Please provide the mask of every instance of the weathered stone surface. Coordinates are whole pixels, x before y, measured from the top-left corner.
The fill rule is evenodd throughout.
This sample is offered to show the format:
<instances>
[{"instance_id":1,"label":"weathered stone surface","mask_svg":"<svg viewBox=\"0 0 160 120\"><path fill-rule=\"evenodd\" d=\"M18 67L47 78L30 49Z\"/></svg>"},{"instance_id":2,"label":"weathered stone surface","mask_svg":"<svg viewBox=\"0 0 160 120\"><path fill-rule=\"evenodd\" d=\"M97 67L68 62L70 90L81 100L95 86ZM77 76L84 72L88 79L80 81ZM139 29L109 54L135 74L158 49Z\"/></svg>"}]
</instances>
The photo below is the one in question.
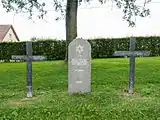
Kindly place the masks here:
<instances>
[{"instance_id":1,"label":"weathered stone surface","mask_svg":"<svg viewBox=\"0 0 160 120\"><path fill-rule=\"evenodd\" d=\"M79 93L90 92L91 90L91 47L88 41L83 39L75 39L69 44L68 53L68 86L68 92L69 94L74 93Z\"/></svg>"}]
</instances>

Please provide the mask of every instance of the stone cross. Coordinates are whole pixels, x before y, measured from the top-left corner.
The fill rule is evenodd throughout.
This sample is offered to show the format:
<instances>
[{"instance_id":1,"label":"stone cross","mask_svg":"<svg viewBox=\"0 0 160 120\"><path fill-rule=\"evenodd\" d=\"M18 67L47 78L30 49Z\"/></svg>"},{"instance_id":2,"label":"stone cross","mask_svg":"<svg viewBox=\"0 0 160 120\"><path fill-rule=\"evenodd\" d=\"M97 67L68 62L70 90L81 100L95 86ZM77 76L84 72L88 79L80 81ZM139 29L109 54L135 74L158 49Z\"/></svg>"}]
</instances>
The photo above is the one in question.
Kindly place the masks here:
<instances>
[{"instance_id":1,"label":"stone cross","mask_svg":"<svg viewBox=\"0 0 160 120\"><path fill-rule=\"evenodd\" d=\"M68 91L69 95L73 93L83 93L90 92L91 90L91 47L88 41L84 39L78 38L76 39L75 39L69 44L68 53Z\"/></svg>"},{"instance_id":2,"label":"stone cross","mask_svg":"<svg viewBox=\"0 0 160 120\"><path fill-rule=\"evenodd\" d=\"M32 97L32 60L44 60L47 58L44 56L32 56L32 42L26 42L26 55L21 55L23 56L17 55L12 55L12 59L15 60L26 60L27 62L26 68L27 74L27 97Z\"/></svg>"},{"instance_id":3,"label":"stone cross","mask_svg":"<svg viewBox=\"0 0 160 120\"><path fill-rule=\"evenodd\" d=\"M146 51L134 51L135 49L135 40L136 42L135 38L130 38L130 47L129 51L115 51L114 56L130 56L129 64L130 68L129 73L129 86L128 91L129 93L133 93L134 83L134 79L135 65L135 56L149 56L150 52Z\"/></svg>"}]
</instances>

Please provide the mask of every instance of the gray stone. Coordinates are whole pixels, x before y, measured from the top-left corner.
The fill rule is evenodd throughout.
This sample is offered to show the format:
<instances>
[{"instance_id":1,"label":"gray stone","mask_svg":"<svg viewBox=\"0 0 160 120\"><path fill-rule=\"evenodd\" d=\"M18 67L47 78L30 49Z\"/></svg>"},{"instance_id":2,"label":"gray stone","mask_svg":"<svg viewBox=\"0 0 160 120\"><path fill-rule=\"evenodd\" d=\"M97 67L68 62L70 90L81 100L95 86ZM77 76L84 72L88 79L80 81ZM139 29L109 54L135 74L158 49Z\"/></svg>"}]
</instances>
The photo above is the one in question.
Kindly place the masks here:
<instances>
[{"instance_id":1,"label":"gray stone","mask_svg":"<svg viewBox=\"0 0 160 120\"><path fill-rule=\"evenodd\" d=\"M90 44L87 40L78 38L74 40L69 44L68 53L68 92L69 94L76 93L83 93L90 92L91 90L91 48Z\"/></svg>"},{"instance_id":2,"label":"gray stone","mask_svg":"<svg viewBox=\"0 0 160 120\"><path fill-rule=\"evenodd\" d=\"M130 69L129 70L129 82L128 91L129 93L133 93L134 84L134 80L135 66L135 56L149 56L150 52L146 51L134 51L135 49L135 40L136 42L135 38L131 38L130 41L130 47L129 51L115 51L114 56L129 56L130 57L129 64Z\"/></svg>"},{"instance_id":3,"label":"gray stone","mask_svg":"<svg viewBox=\"0 0 160 120\"><path fill-rule=\"evenodd\" d=\"M15 60L26 60L27 62L26 68L27 76L27 82L26 80L27 84L27 97L32 97L32 60L44 60L47 58L44 56L32 56L32 51L33 53L32 46L32 42L26 42L26 57L25 55L19 56L21 55L12 55L12 59Z\"/></svg>"}]
</instances>

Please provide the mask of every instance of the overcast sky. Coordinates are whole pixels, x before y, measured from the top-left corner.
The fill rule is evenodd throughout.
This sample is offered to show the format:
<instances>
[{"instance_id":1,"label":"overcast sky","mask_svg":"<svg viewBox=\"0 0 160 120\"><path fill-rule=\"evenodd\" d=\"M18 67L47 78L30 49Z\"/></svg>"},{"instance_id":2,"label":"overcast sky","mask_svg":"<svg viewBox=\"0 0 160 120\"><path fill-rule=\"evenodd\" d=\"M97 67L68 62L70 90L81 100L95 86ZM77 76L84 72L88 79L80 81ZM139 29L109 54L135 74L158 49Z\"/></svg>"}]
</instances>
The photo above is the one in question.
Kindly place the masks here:
<instances>
[{"instance_id":1,"label":"overcast sky","mask_svg":"<svg viewBox=\"0 0 160 120\"><path fill-rule=\"evenodd\" d=\"M86 38L109 37L124 37L133 35L134 36L160 35L160 0L153 0L148 7L150 8L151 12L151 16L144 18L137 18L136 23L136 28L130 28L128 27L128 23L122 19L123 13L121 10L117 9L110 3L106 4L102 6L93 1L89 6L83 5L81 6L78 11L78 37ZM0 8L0 16L4 16L0 18L0 24L12 24L21 40L27 40L34 36L37 37L64 39L65 39L65 21L63 20L58 21L53 20L60 14L50 10L44 20L35 19L35 24L32 20L28 20L28 18L27 14L21 14L15 15L12 13L5 13L4 9ZM51 10L51 7L47 9Z\"/></svg>"}]
</instances>

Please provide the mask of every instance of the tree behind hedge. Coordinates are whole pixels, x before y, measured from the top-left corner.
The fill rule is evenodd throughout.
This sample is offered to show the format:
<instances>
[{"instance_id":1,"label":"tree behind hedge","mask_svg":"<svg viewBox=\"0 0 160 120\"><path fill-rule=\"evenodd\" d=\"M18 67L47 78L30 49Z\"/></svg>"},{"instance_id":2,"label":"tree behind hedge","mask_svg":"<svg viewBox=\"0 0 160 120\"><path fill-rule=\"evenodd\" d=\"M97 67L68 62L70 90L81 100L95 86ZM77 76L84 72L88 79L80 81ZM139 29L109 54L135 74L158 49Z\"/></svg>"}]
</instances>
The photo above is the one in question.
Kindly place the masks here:
<instances>
[{"instance_id":1,"label":"tree behind hedge","mask_svg":"<svg viewBox=\"0 0 160 120\"><path fill-rule=\"evenodd\" d=\"M55 9L55 11L60 11L65 18L66 20L66 50L65 61L68 62L68 46L71 41L77 37L77 10L79 5L83 2L90 2L93 0L54 0L50 2L54 2L53 6ZM1 0L1 1L3 8L5 8L7 12L13 12L13 11L18 13L21 12L25 12L29 14L29 18L33 18L31 17L34 16L34 11L35 9L39 11L38 18L43 19L48 10L46 9L49 7L46 7L52 3L47 3L46 1L40 0ZM124 14L123 19L124 19L128 22L131 27L135 26L135 16L145 17L149 15L150 13L150 11L147 7L146 9L146 4L147 4L152 0L145 0L143 1L143 5L141 6L138 4L137 3L138 0L114 0L111 2L115 3L118 8L121 9ZM97 0L102 4L107 3L106 0Z\"/></svg>"}]
</instances>

